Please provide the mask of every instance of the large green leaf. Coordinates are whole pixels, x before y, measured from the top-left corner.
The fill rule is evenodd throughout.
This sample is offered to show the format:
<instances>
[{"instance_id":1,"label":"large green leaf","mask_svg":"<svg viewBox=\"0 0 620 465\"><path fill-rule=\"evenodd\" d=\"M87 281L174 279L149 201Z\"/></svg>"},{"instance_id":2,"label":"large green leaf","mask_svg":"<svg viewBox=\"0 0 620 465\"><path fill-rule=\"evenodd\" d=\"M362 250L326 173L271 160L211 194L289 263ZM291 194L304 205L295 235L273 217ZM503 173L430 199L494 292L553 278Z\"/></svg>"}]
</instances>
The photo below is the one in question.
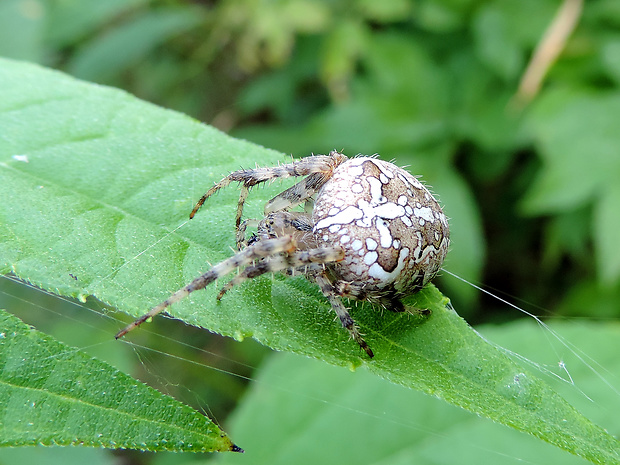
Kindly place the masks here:
<instances>
[{"instance_id":1,"label":"large green leaf","mask_svg":"<svg viewBox=\"0 0 620 465\"><path fill-rule=\"evenodd\" d=\"M77 445L148 450L193 451L198 452L238 450L220 429L204 416L181 403L133 379L110 366L62 344L28 326L15 317L0 309L0 426L0 447L11 447L27 445Z\"/></svg>"},{"instance_id":2,"label":"large green leaf","mask_svg":"<svg viewBox=\"0 0 620 465\"><path fill-rule=\"evenodd\" d=\"M0 3L0 56L8 57L19 59L39 60L42 56L41 44L41 40L44 35L45 22L41 13L42 6L38 4L31 8L38 12L32 14L32 10L28 12L29 8L18 0L6 0Z\"/></svg>"},{"instance_id":3,"label":"large green leaf","mask_svg":"<svg viewBox=\"0 0 620 465\"><path fill-rule=\"evenodd\" d=\"M616 91L606 92L597 94L586 90L577 90L569 88L560 88L547 93L535 106L530 122L544 164L541 174L524 200L524 207L527 212L539 214L559 212L576 208L592 200L606 184L617 184L617 178L620 171L620 158L617 153L620 142L620 134L617 130L616 120L620 115L620 93Z\"/></svg>"},{"instance_id":4,"label":"large green leaf","mask_svg":"<svg viewBox=\"0 0 620 465\"><path fill-rule=\"evenodd\" d=\"M245 461L275 465L285 464L350 463L362 465L430 463L440 465L491 463L495 465L515 465L523 463L577 465L587 462L531 437L481 419L433 398L389 383L363 370L351 373L305 358L288 354L279 354L268 361L259 374L249 393L233 416L230 429L247 448L247 456L229 454L218 456L218 463L230 464ZM617 432L620 427L620 418L617 414L618 394L605 383L613 379L604 373L602 377L569 352L563 360L575 384L556 382L557 386L579 406ZM560 344L532 320L500 326L479 328L485 337L524 355L567 378L558 366L558 359L549 342ZM620 329L617 325L580 323L576 324L558 324L551 327L611 372L619 371ZM581 394L582 388L592 400Z\"/></svg>"},{"instance_id":5,"label":"large green leaf","mask_svg":"<svg viewBox=\"0 0 620 465\"><path fill-rule=\"evenodd\" d=\"M104 36L95 38L92 42L82 48L73 58L68 67L72 74L81 78L95 80L99 82L109 82L111 78L115 77L150 53L159 45L167 40L195 27L203 21L204 15L203 10L198 8L180 8L163 9L145 13L138 18L129 20ZM123 53L119 54L120 49Z\"/></svg>"},{"instance_id":6,"label":"large green leaf","mask_svg":"<svg viewBox=\"0 0 620 465\"><path fill-rule=\"evenodd\" d=\"M598 270L601 281L610 284L617 283L620 278L620 250L617 246L618 226L620 222L620 210L617 206L618 193L618 178L620 174L620 158L618 154L620 139L617 122L620 117L620 93L616 91L598 93L563 88L548 93L536 106L530 123L537 140L544 165L540 175L526 196L523 204L526 212L538 214L570 211L593 202L595 207L594 233Z\"/></svg>"},{"instance_id":7,"label":"large green leaf","mask_svg":"<svg viewBox=\"0 0 620 465\"><path fill-rule=\"evenodd\" d=\"M26 64L2 61L0 65L0 208L0 246L2 269L59 294L78 296L91 295L132 315L141 314L216 262L232 254L228 247L234 244L233 219L238 193L233 189L225 190L188 223L187 215L196 199L224 174L241 166L267 165L287 159L273 151L233 138L176 113L159 109L116 90L82 83L66 76ZM353 315L377 357L370 362L338 324L319 290L302 278L266 277L243 284L217 303L213 286L170 308L171 314L188 322L237 339L250 336L275 349L289 351L322 359L334 365L354 367L367 364L368 370L392 382L432 394L454 404L536 436L597 463L619 463L617 442L574 410L548 386L481 338L450 308L447 300L431 285L406 303L433 311L429 318L380 311L366 304L353 308ZM277 185L253 192L248 216L259 216L262 203L283 187Z\"/></svg>"}]
</instances>

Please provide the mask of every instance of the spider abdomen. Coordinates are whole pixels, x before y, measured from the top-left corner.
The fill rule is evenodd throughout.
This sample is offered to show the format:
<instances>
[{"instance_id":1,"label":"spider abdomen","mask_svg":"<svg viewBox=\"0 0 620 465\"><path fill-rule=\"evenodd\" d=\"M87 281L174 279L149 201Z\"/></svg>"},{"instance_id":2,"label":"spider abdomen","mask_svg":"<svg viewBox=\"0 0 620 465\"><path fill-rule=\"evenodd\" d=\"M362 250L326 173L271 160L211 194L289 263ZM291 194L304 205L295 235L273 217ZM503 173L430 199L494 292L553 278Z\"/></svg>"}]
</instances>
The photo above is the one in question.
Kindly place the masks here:
<instances>
[{"instance_id":1,"label":"spider abdomen","mask_svg":"<svg viewBox=\"0 0 620 465\"><path fill-rule=\"evenodd\" d=\"M345 259L332 266L337 278L363 290L349 297L372 299L386 294L405 296L416 292L434 277L441 267L449 246L449 228L447 219L438 203L426 187L411 174L391 163L368 157L359 157L350 159L339 165L317 196L313 212L314 232L317 242L327 245L343 247L345 254Z\"/></svg>"}]
</instances>

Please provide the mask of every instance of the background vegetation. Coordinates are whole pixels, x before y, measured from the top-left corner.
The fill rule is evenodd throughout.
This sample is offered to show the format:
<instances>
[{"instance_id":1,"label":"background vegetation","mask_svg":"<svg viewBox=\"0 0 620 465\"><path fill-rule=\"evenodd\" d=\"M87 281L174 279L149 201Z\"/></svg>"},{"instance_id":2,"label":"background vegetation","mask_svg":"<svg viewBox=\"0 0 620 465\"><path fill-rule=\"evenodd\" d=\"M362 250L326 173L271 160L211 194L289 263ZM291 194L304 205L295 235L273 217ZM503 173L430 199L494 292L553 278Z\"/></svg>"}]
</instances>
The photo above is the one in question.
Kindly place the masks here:
<instances>
[{"instance_id":1,"label":"background vegetation","mask_svg":"<svg viewBox=\"0 0 620 465\"><path fill-rule=\"evenodd\" d=\"M76 0L72 1L4 0L0 3L0 55L52 66L82 79L121 88L139 97L188 114L237 136L298 157L340 148L349 155L378 153L421 175L439 195L452 221L454 245L445 268L471 281L480 282L543 308L549 317L585 317L615 322L620 312L620 248L616 245L620 226L620 133L617 122L620 117L620 6L616 0L592 0L585 5L576 28L544 80L541 90L531 97L517 91L528 62L563 2L554 0L490 1L447 0L391 1L227 0L212 2L125 0ZM153 355L137 364L135 355L121 347L112 357L118 365L155 384L163 378L164 390L193 404L207 403L215 417L223 422L244 391L245 381L215 371L205 380L204 369L192 369ZM202 362L249 377L267 351L252 343L239 344L161 320L159 331L217 354ZM23 318L43 331L65 333L75 346L88 335L53 316L34 310L37 306L66 315L74 311L57 299L30 292L2 279L1 308L23 302ZM471 324L499 322L520 316L446 275L437 283ZM144 334L144 345L157 348L162 341ZM189 349L180 348L180 357L190 357ZM151 457L135 456L136 461L148 461Z\"/></svg>"}]
</instances>

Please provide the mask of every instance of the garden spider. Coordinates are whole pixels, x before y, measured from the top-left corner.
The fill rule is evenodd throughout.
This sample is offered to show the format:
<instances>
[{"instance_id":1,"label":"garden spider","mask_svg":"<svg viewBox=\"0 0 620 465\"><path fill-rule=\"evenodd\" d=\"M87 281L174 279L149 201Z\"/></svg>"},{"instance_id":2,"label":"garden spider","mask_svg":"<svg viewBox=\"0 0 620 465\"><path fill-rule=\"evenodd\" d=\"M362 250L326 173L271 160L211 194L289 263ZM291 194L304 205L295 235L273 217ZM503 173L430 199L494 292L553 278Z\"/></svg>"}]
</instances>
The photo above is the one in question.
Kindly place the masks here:
<instances>
[{"instance_id":1,"label":"garden spider","mask_svg":"<svg viewBox=\"0 0 620 465\"><path fill-rule=\"evenodd\" d=\"M327 155L310 156L291 163L268 168L259 168L235 171L216 184L200 199L191 213L190 219L211 195L235 181L242 185L236 215L236 233L238 252L212 268L118 333L117 339L194 291L202 288L240 267L240 272L220 290L218 300L233 286L266 273L277 272L300 273L320 287L344 327L370 358L374 356L342 301L346 298L377 303L392 311L401 312L405 310L401 299L418 291L438 273L449 247L449 228L447 219L435 198L414 176L393 164L373 157L355 157L350 159L336 150ZM264 209L265 217L257 223L257 232L246 241L245 232L251 220L241 221L244 203L251 187L273 179L303 176L302 180L267 202ZM303 202L310 213L289 211Z\"/></svg>"}]
</instances>

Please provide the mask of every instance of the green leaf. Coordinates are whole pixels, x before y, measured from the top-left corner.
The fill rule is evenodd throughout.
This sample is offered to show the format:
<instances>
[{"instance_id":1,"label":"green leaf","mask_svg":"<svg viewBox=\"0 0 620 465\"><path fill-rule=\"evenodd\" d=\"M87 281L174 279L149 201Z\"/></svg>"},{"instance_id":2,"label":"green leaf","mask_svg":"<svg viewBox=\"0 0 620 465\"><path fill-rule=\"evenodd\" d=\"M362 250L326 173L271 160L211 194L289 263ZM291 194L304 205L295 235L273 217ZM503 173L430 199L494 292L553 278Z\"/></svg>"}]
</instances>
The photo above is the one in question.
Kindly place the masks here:
<instances>
[{"instance_id":1,"label":"green leaf","mask_svg":"<svg viewBox=\"0 0 620 465\"><path fill-rule=\"evenodd\" d=\"M357 20L346 19L341 21L338 28L334 28L326 35L322 46L323 52L321 67L321 78L329 86L333 98L337 101L346 101L348 96L348 85L355 70L359 58L366 46L368 38L368 31L365 24Z\"/></svg>"},{"instance_id":2,"label":"green leaf","mask_svg":"<svg viewBox=\"0 0 620 465\"><path fill-rule=\"evenodd\" d=\"M13 316L0 310L0 397L2 404L0 411L0 447L31 445L80 445L100 447L202 452L213 451L227 451L236 449L225 434L206 417L177 401L133 379L110 366L61 343L31 328Z\"/></svg>"},{"instance_id":3,"label":"green leaf","mask_svg":"<svg viewBox=\"0 0 620 465\"><path fill-rule=\"evenodd\" d=\"M95 31L105 29L105 25L124 15L131 15L132 11L139 11L142 6L148 4L148 0L107 0L103 3L99 0L71 0L73 1L51 2L48 6L48 17L46 18L48 25L46 38L49 44L53 45L56 49L70 45L77 44L82 38L87 37Z\"/></svg>"},{"instance_id":4,"label":"green leaf","mask_svg":"<svg viewBox=\"0 0 620 465\"><path fill-rule=\"evenodd\" d=\"M618 240L620 228L620 185L616 183L615 185L609 185L606 190L602 193L601 199L597 204L594 215L594 237L596 248L598 269L603 282L611 286L619 280L620 276L620 247L618 247Z\"/></svg>"},{"instance_id":5,"label":"green leaf","mask_svg":"<svg viewBox=\"0 0 620 465\"><path fill-rule=\"evenodd\" d=\"M601 49L601 59L610 77L618 83L620 80L620 38L612 37L611 39L605 40Z\"/></svg>"},{"instance_id":6,"label":"green leaf","mask_svg":"<svg viewBox=\"0 0 620 465\"><path fill-rule=\"evenodd\" d=\"M493 4L489 3L478 12L473 23L473 31L476 42L476 49L482 60L486 63L502 78L506 80L513 80L523 66L524 58L524 51L509 34L508 27L512 18L508 18L498 9Z\"/></svg>"},{"instance_id":7,"label":"green leaf","mask_svg":"<svg viewBox=\"0 0 620 465\"><path fill-rule=\"evenodd\" d=\"M82 83L59 73L26 64L2 61L0 67L0 170L0 243L1 271L11 271L23 279L64 295L91 295L130 314L139 315L231 253L229 247L234 244L233 220L239 192L229 188L207 203L194 220L188 222L187 215L196 199L215 181L240 166L271 165L287 157L244 141L236 140L174 112L162 110L116 90ZM195 294L170 308L170 313L184 321L238 339L251 336L272 348L320 358L334 365L354 367L366 365L370 371L394 383L427 392L483 416L527 432L596 462L618 463L616 440L584 418L544 384L480 337L450 308L448 301L431 285L405 303L432 311L430 318L379 311L368 304L355 307L351 310L377 357L370 362L334 320L333 314L319 290L302 277L257 278L233 290L217 303L215 286ZM283 188L277 185L253 191L247 217L258 217L265 201Z\"/></svg>"},{"instance_id":8,"label":"green leaf","mask_svg":"<svg viewBox=\"0 0 620 465\"><path fill-rule=\"evenodd\" d=\"M504 79L514 83L523 69L526 57L540 40L552 21L558 7L556 2L552 0L522 0L518 2L484 2L476 11L471 26L472 31L475 41L473 46L478 57L498 75Z\"/></svg>"},{"instance_id":9,"label":"green leaf","mask_svg":"<svg viewBox=\"0 0 620 465\"><path fill-rule=\"evenodd\" d=\"M44 54L42 49L45 23L45 8L43 4L38 2L25 2L21 0L6 0L0 3L0 56L26 60L40 60Z\"/></svg>"},{"instance_id":10,"label":"green leaf","mask_svg":"<svg viewBox=\"0 0 620 465\"><path fill-rule=\"evenodd\" d=\"M593 202L595 212L594 233L598 271L601 281L609 285L617 283L620 276L620 257L616 240L620 218L618 214L618 178L620 174L620 159L618 152L620 145L620 132L617 127L617 122L620 117L620 92L593 92L560 89L550 93L538 103L532 117L531 125L538 142L544 165L541 173L524 199L523 206L527 213L535 214L568 212Z\"/></svg>"},{"instance_id":11,"label":"green leaf","mask_svg":"<svg viewBox=\"0 0 620 465\"><path fill-rule=\"evenodd\" d=\"M542 463L583 464L584 460L570 455L531 437L486 421L427 396L387 382L363 370L348 372L308 359L288 354L277 354L263 367L250 391L231 419L231 429L248 450L245 457L228 454L218 457L218 463L231 464L246 460L274 465L295 463L299 465L322 463L391 464L431 463L437 465ZM556 382L557 387L573 398L575 403L616 432L620 426L620 418L617 414L618 396L600 376L570 354L563 360L576 385ZM590 356L612 373L619 371L620 330L617 325L581 323L574 325L570 324L552 325L553 329ZM497 327L483 327L479 330L488 338L522 355L526 355L546 367L557 367L557 354L550 348L549 334L531 320ZM580 389L585 387L594 402L582 395Z\"/></svg>"},{"instance_id":12,"label":"green leaf","mask_svg":"<svg viewBox=\"0 0 620 465\"><path fill-rule=\"evenodd\" d=\"M617 151L620 146L620 133L617 129L617 121L620 116L620 92L602 92L596 93L565 88L549 92L536 105L531 117L530 124L538 145L543 162L541 173L524 199L523 206L526 212L531 214L552 213L575 209L593 200L600 191L601 186L608 184L615 185L620 174L620 158Z\"/></svg>"},{"instance_id":13,"label":"green leaf","mask_svg":"<svg viewBox=\"0 0 620 465\"><path fill-rule=\"evenodd\" d=\"M167 40L193 28L203 20L204 14L201 9L193 8L173 8L150 12L123 24L102 37L98 37L79 51L68 65L69 72L84 79L95 80L99 82L106 82L115 77L129 66L141 60L156 47Z\"/></svg>"},{"instance_id":14,"label":"green leaf","mask_svg":"<svg viewBox=\"0 0 620 465\"><path fill-rule=\"evenodd\" d=\"M401 21L411 13L412 8L412 4L406 0L386 0L381 2L377 2L372 0L361 0L357 2L357 7L364 17L380 23L385 23L393 21Z\"/></svg>"}]
</instances>

